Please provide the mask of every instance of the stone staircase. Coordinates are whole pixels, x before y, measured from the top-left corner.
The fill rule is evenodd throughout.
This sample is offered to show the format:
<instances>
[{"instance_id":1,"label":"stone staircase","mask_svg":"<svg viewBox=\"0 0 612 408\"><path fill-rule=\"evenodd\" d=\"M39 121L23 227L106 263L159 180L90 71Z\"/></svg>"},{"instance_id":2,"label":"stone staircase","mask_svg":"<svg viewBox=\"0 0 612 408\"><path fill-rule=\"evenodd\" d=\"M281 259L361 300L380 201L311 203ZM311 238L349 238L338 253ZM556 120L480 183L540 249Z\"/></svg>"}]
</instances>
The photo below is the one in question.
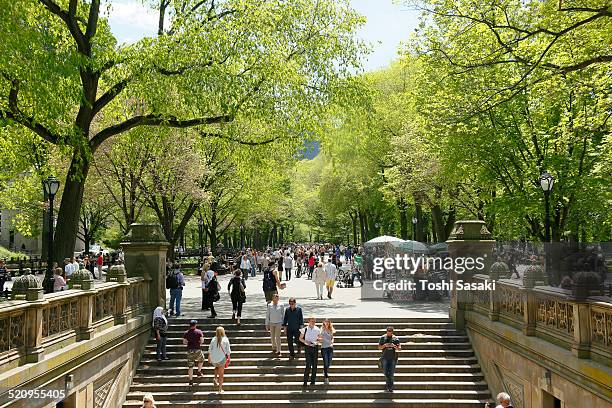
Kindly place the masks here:
<instances>
[{"instance_id":1,"label":"stone staircase","mask_svg":"<svg viewBox=\"0 0 612 408\"><path fill-rule=\"evenodd\" d=\"M143 394L149 392L154 395L157 407L231 406L260 408L272 405L276 407L373 407L425 407L482 408L491 396L467 336L455 329L448 318L344 318L332 319L337 331L329 385L323 385L322 360L319 354L317 384L303 389L304 351L297 360L288 360L288 348L283 344L283 357L277 358L272 355L269 338L262 319L243 319L240 328L229 319L199 320L198 327L204 331L206 350L216 325L224 326L232 347L231 364L225 373L224 393L219 395L213 387L211 366L205 364L205 377L194 376L194 387L188 387L186 350L182 343L182 335L188 327L188 319L171 319L167 350L170 360L159 362L155 359L155 344L152 338L145 351L123 407L128 408L141 407ZM395 378L395 393L384 392L385 379L377 364L380 353L377 349L377 342L388 324L395 326L395 333L403 343Z\"/></svg>"}]
</instances>

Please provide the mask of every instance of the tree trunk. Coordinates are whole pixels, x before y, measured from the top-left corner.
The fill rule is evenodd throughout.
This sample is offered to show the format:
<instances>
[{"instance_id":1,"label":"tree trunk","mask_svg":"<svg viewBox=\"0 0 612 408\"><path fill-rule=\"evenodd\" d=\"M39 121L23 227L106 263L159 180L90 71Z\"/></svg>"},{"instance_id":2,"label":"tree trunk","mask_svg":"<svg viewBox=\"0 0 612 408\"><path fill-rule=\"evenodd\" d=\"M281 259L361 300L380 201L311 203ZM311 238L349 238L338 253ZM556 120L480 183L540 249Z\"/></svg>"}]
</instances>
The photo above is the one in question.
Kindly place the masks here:
<instances>
[{"instance_id":1,"label":"tree trunk","mask_svg":"<svg viewBox=\"0 0 612 408\"><path fill-rule=\"evenodd\" d=\"M63 259L73 257L79 223L79 217L83 199L84 187L84 180L86 179L90 165L89 161L80 152L75 152L67 176L58 213L57 225L54 233L53 258L59 265L63 265Z\"/></svg>"},{"instance_id":2,"label":"tree trunk","mask_svg":"<svg viewBox=\"0 0 612 408\"><path fill-rule=\"evenodd\" d=\"M399 212L400 228L400 235L401 239L406 240L408 239L408 229L407 210L407 206L405 202L404 198L400 198L397 203Z\"/></svg>"},{"instance_id":3,"label":"tree trunk","mask_svg":"<svg viewBox=\"0 0 612 408\"><path fill-rule=\"evenodd\" d=\"M445 241L445 229L444 216L439 204L434 204L431 209L432 223L434 242L439 241Z\"/></svg>"},{"instance_id":4,"label":"tree trunk","mask_svg":"<svg viewBox=\"0 0 612 408\"><path fill-rule=\"evenodd\" d=\"M358 215L353 213L352 211L349 211L349 215L351 219L352 224L353 240L353 246L357 247L357 219Z\"/></svg>"},{"instance_id":5,"label":"tree trunk","mask_svg":"<svg viewBox=\"0 0 612 408\"><path fill-rule=\"evenodd\" d=\"M366 236L366 228L365 217L364 213L360 210L359 211L359 219L360 227L361 239L361 243L363 243L367 241Z\"/></svg>"},{"instance_id":6,"label":"tree trunk","mask_svg":"<svg viewBox=\"0 0 612 408\"><path fill-rule=\"evenodd\" d=\"M423 242L424 240L424 221L422 209L421 204L417 202L416 204L415 202L415 216L417 219L416 237L416 241Z\"/></svg>"}]
</instances>

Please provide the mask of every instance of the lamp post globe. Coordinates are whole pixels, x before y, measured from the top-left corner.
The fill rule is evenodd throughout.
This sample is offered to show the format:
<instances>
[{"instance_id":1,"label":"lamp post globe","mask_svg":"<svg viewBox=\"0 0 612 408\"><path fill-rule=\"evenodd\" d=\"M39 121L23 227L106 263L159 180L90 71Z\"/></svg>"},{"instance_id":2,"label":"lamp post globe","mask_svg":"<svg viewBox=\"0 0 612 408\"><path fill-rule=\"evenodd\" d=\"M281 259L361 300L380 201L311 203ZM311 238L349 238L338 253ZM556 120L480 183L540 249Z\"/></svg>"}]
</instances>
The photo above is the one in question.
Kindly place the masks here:
<instances>
[{"instance_id":1,"label":"lamp post globe","mask_svg":"<svg viewBox=\"0 0 612 408\"><path fill-rule=\"evenodd\" d=\"M549 172L545 171L540 177L540 185L543 191L545 192L549 192L552 190L555 180L554 178Z\"/></svg>"},{"instance_id":2,"label":"lamp post globe","mask_svg":"<svg viewBox=\"0 0 612 408\"><path fill-rule=\"evenodd\" d=\"M45 275L43 282L44 293L52 293L54 286L53 263L53 251L54 229L54 223L53 204L54 198L59 189L60 183L58 179L53 176L50 176L43 181L43 190L49 201L48 222L48 230L47 265Z\"/></svg>"}]
</instances>

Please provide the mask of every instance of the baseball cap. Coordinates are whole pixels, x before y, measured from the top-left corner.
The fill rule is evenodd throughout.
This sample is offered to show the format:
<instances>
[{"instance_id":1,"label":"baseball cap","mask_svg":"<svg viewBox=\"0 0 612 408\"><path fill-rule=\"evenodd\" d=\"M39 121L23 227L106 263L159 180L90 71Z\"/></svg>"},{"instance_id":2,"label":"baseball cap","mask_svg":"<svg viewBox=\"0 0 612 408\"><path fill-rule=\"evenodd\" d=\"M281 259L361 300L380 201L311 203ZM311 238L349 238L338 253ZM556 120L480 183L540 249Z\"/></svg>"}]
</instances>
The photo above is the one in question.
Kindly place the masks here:
<instances>
[{"instance_id":1,"label":"baseball cap","mask_svg":"<svg viewBox=\"0 0 612 408\"><path fill-rule=\"evenodd\" d=\"M191 320L190 321L190 325L195 325L197 324L197 320L193 319Z\"/></svg>"}]
</instances>

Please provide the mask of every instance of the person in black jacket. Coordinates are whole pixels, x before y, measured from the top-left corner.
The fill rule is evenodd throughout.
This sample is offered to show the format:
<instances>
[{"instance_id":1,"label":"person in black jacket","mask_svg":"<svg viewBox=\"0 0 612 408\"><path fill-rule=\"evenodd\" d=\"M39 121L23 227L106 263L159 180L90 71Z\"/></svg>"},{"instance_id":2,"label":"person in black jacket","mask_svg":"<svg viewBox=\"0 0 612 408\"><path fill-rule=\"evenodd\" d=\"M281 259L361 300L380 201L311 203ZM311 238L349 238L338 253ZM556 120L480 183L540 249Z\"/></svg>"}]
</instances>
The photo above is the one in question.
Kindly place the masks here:
<instances>
[{"instance_id":1,"label":"person in black jacket","mask_svg":"<svg viewBox=\"0 0 612 408\"><path fill-rule=\"evenodd\" d=\"M301 307L296 305L296 298L291 297L289 300L289 307L286 308L284 314L283 327L286 332L287 342L291 359L295 358L296 356L294 349L294 341L298 346L298 355L301 350L301 342L299 341L300 333L300 329L302 329L304 325L303 314Z\"/></svg>"},{"instance_id":2,"label":"person in black jacket","mask_svg":"<svg viewBox=\"0 0 612 408\"><path fill-rule=\"evenodd\" d=\"M242 278L240 270L237 270L233 278L229 280L228 287L228 292L230 292L230 296L232 303L232 308L233 312L232 316L232 320L237 318L237 325L240 325L240 321L242 306L246 299L246 295L245 291L246 287L245 280Z\"/></svg>"},{"instance_id":3,"label":"person in black jacket","mask_svg":"<svg viewBox=\"0 0 612 408\"><path fill-rule=\"evenodd\" d=\"M208 303L211 313L211 315L207 318L216 318L217 314L214 308L214 302L219 300L219 285L217 279L218 272L215 270L213 277L208 281L204 290L207 294Z\"/></svg>"}]
</instances>

